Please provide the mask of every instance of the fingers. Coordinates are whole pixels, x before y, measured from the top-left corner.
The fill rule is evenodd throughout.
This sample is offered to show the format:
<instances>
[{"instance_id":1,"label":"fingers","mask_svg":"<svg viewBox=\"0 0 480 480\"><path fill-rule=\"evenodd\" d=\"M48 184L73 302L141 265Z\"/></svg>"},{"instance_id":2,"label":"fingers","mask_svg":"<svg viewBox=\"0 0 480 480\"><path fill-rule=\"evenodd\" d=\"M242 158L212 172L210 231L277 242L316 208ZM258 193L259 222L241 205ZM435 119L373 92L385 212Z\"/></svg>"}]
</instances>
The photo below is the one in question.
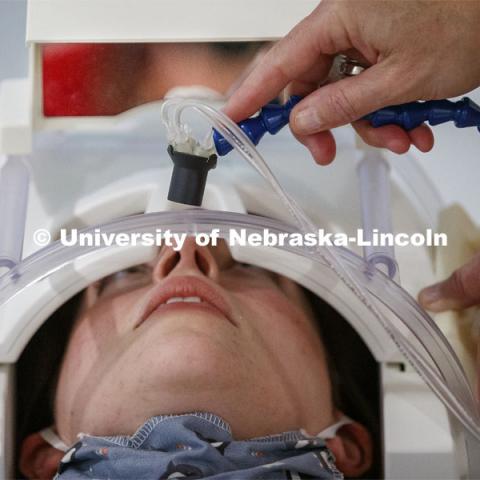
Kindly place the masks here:
<instances>
[{"instance_id":1,"label":"fingers","mask_svg":"<svg viewBox=\"0 0 480 480\"><path fill-rule=\"evenodd\" d=\"M353 126L362 139L368 144L375 147L384 148L388 149L397 154L402 154L407 152L412 144L422 152L427 152L433 148L434 140L432 130L426 125L422 125L408 132L396 125L389 125L376 128L372 127L368 121L364 120L360 120L353 123Z\"/></svg>"},{"instance_id":2,"label":"fingers","mask_svg":"<svg viewBox=\"0 0 480 480\"><path fill-rule=\"evenodd\" d=\"M456 271L447 279L441 282L423 289L419 295L419 302L425 308L432 311L437 312L448 310L460 310L475 305L480 304L480 252L468 263Z\"/></svg>"},{"instance_id":3,"label":"fingers","mask_svg":"<svg viewBox=\"0 0 480 480\"><path fill-rule=\"evenodd\" d=\"M375 147L384 148L388 149L395 153L400 154L407 152L411 144L411 140L408 133L400 127L395 125L389 125L377 128L372 127L368 121L364 120L361 120L353 123L353 126L361 138L368 144Z\"/></svg>"},{"instance_id":4,"label":"fingers","mask_svg":"<svg viewBox=\"0 0 480 480\"><path fill-rule=\"evenodd\" d=\"M319 16L315 19L308 17L301 22L285 37L273 46L265 56L262 61L247 77L242 84L234 93L225 106L224 112L237 122L249 117L267 103L279 95L283 88L294 80L301 80L303 75L313 69L318 73L318 82L327 75L331 62L330 56L322 54L318 38L318 31L321 27L322 20Z\"/></svg>"},{"instance_id":5,"label":"fingers","mask_svg":"<svg viewBox=\"0 0 480 480\"><path fill-rule=\"evenodd\" d=\"M385 148L390 150L395 153L400 154L407 152L412 144L420 150L424 152L429 151L433 146L433 135L429 126L423 125L409 132L404 131L403 129L395 125L374 128L369 125L367 121L355 122L354 127L363 140L370 145L381 148ZM295 134L296 138L309 149L316 163L324 166L330 164L333 160L336 154L336 146L334 138L330 131L325 131L306 136Z\"/></svg>"},{"instance_id":6,"label":"fingers","mask_svg":"<svg viewBox=\"0 0 480 480\"><path fill-rule=\"evenodd\" d=\"M407 101L401 86L391 84L393 79L397 78L392 73L395 68L389 66L389 61L376 64L355 77L349 77L321 87L302 100L294 109L291 116L291 125L294 132L301 135L307 135L334 128L360 119L369 113L386 106Z\"/></svg>"},{"instance_id":7,"label":"fingers","mask_svg":"<svg viewBox=\"0 0 480 480\"><path fill-rule=\"evenodd\" d=\"M425 153L429 151L433 148L434 142L434 138L432 130L426 125L422 125L410 131L409 134L412 144L420 151Z\"/></svg>"},{"instance_id":8,"label":"fingers","mask_svg":"<svg viewBox=\"0 0 480 480\"><path fill-rule=\"evenodd\" d=\"M304 97L315 91L326 78L331 68L333 60L332 58L322 56L322 57L300 75L287 85L285 92L287 98L292 95L299 95Z\"/></svg>"},{"instance_id":9,"label":"fingers","mask_svg":"<svg viewBox=\"0 0 480 480\"><path fill-rule=\"evenodd\" d=\"M332 162L336 154L336 144L333 135L329 130L324 132L320 132L309 136L303 136L295 135L298 141L299 141L308 148L315 162L320 165L327 165Z\"/></svg>"}]
</instances>

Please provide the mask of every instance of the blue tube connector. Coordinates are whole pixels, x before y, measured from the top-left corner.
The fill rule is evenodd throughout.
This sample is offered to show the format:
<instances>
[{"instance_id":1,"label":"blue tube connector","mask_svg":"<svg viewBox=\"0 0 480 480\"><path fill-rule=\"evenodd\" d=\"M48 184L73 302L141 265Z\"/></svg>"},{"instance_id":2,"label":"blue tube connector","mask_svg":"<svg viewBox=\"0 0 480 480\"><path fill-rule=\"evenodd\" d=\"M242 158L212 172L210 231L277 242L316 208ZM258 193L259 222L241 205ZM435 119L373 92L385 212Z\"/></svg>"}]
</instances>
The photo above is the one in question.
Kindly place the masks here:
<instances>
[{"instance_id":1,"label":"blue tube connector","mask_svg":"<svg viewBox=\"0 0 480 480\"><path fill-rule=\"evenodd\" d=\"M393 124L400 126L407 130L413 129L421 125L422 123L427 122L432 126L452 121L456 127L461 128L476 126L480 132L480 107L468 98L466 97L461 100L455 102L447 100L435 100L420 102L415 102L383 108L368 115L364 118L369 120L373 127L378 127L386 125Z\"/></svg>"},{"instance_id":2,"label":"blue tube connector","mask_svg":"<svg viewBox=\"0 0 480 480\"><path fill-rule=\"evenodd\" d=\"M400 126L407 130L411 130L426 122L432 126L452 121L456 127L463 128L475 126L480 132L480 106L476 104L470 99L466 97L459 101L437 100L415 102L393 106L380 109L364 117L374 128L392 124ZM289 122L290 114L294 106L302 100L302 96L291 96L284 105L274 104L266 104L257 116L241 121L238 125L256 146L266 132L274 135ZM218 131L214 130L213 139L218 155L223 156L230 152L233 148L230 144Z\"/></svg>"},{"instance_id":3,"label":"blue tube connector","mask_svg":"<svg viewBox=\"0 0 480 480\"><path fill-rule=\"evenodd\" d=\"M257 116L241 121L238 124L254 145L257 145L266 132L274 135L289 123L290 114L293 108L302 98L301 96L291 96L284 105L274 104L268 104L263 107ZM213 137L216 150L219 156L224 156L234 148L218 131L214 130Z\"/></svg>"}]
</instances>

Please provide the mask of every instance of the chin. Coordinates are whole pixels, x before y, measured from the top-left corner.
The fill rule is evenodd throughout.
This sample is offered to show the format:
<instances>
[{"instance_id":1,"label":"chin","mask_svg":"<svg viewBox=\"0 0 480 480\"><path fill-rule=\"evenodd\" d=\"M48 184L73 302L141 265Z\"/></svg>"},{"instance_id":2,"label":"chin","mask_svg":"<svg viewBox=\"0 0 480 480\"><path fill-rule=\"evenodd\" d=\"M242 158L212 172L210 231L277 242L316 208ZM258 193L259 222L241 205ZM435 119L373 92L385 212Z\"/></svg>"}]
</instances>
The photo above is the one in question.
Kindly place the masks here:
<instances>
[{"instance_id":1,"label":"chin","mask_svg":"<svg viewBox=\"0 0 480 480\"><path fill-rule=\"evenodd\" d=\"M223 389L235 385L242 371L242 354L234 343L227 341L210 330L186 329L182 328L172 332L168 335L162 335L159 342L154 341L154 336L150 337L149 345L142 356L145 361L143 376L147 375L154 383L177 391L183 389L190 392L201 391L205 389ZM143 368L137 361L137 368ZM148 358L145 356L148 351Z\"/></svg>"}]
</instances>

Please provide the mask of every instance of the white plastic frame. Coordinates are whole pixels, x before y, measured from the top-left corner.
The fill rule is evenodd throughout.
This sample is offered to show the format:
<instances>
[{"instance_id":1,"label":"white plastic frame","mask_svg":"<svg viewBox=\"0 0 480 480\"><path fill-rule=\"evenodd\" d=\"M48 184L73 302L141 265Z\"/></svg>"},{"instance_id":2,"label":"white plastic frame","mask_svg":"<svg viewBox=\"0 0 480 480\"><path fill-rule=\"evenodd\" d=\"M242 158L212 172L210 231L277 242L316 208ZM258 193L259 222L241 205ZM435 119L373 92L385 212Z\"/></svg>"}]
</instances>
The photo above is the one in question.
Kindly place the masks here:
<instances>
[{"instance_id":1,"label":"white plastic frame","mask_svg":"<svg viewBox=\"0 0 480 480\"><path fill-rule=\"evenodd\" d=\"M30 153L33 132L41 130L69 130L110 128L129 112L111 117L63 117L47 118L43 116L42 99L42 80L41 45L47 43L80 43L195 42L275 40L282 37L297 23L311 12L318 4L319 0L246 0L239 1L215 0L28 0L26 39L30 46L29 86L24 85L16 99L29 98L25 105L10 110L21 113L22 122L12 129L9 121L2 122L0 117L0 154ZM7 112L0 114L8 119L12 115Z\"/></svg>"}]
</instances>

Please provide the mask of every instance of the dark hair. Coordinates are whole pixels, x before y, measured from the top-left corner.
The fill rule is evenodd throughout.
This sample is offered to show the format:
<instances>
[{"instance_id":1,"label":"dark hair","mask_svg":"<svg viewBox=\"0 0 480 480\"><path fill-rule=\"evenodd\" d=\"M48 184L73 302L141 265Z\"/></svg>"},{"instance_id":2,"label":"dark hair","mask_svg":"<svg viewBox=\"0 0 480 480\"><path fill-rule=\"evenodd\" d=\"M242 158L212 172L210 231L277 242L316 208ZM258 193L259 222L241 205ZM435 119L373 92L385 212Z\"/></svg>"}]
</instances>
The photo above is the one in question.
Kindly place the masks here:
<instances>
[{"instance_id":1,"label":"dark hair","mask_svg":"<svg viewBox=\"0 0 480 480\"><path fill-rule=\"evenodd\" d=\"M307 296L313 309L327 355L327 362L331 379L334 405L348 416L364 425L371 434L374 448L372 468L360 478L382 478L382 457L380 427L380 373L379 366L368 348L355 330L333 307L306 289Z\"/></svg>"},{"instance_id":2,"label":"dark hair","mask_svg":"<svg viewBox=\"0 0 480 480\"><path fill-rule=\"evenodd\" d=\"M79 308L82 292L73 297L59 308L39 329L34 335L20 356L15 368L15 396L16 412L15 425L16 436L15 440L16 450L15 458L18 458L18 454L21 443L29 434L36 432L53 424L53 400L61 363L70 333ZM17 470L15 478L23 478L22 474Z\"/></svg>"}]
</instances>

